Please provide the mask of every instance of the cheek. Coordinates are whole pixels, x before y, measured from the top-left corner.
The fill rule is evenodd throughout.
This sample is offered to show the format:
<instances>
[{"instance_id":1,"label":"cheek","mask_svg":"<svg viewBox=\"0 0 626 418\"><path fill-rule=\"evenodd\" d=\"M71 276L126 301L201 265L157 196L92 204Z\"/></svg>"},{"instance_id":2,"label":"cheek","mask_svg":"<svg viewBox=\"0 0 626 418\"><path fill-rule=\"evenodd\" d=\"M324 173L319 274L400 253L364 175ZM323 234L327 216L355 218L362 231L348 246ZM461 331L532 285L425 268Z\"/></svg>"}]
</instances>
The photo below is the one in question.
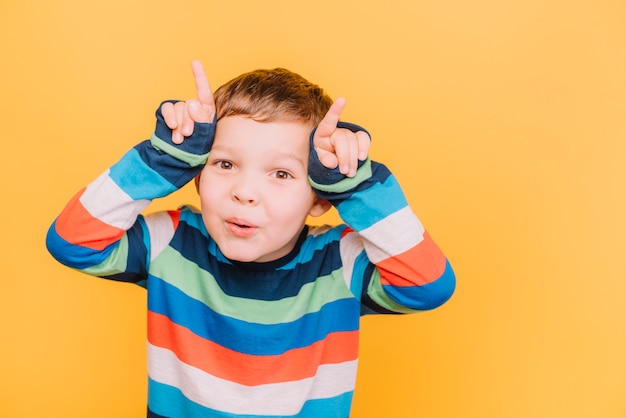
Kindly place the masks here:
<instances>
[{"instance_id":1,"label":"cheek","mask_svg":"<svg viewBox=\"0 0 626 418\"><path fill-rule=\"evenodd\" d=\"M210 175L203 175L198 185L198 191L203 208L211 206L225 199L225 191L223 187L220 187L221 183L210 179Z\"/></svg>"},{"instance_id":2,"label":"cheek","mask_svg":"<svg viewBox=\"0 0 626 418\"><path fill-rule=\"evenodd\" d=\"M278 195L273 199L272 206L276 214L281 212L283 216L287 216L293 218L303 219L307 216L313 204L315 195L313 193L310 188L305 190L294 193L290 193Z\"/></svg>"}]
</instances>

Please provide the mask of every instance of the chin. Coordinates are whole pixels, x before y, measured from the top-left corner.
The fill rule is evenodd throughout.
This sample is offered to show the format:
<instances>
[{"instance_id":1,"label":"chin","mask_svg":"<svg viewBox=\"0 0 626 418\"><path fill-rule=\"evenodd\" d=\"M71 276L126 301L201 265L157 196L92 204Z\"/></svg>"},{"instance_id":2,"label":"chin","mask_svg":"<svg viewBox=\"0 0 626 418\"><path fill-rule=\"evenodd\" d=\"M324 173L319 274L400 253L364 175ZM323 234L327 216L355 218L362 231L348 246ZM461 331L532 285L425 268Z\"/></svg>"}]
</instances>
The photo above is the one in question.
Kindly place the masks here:
<instances>
[{"instance_id":1,"label":"chin","mask_svg":"<svg viewBox=\"0 0 626 418\"><path fill-rule=\"evenodd\" d=\"M257 253L251 254L248 250L248 252L238 249L234 251L230 251L229 249L224 249L220 248L223 255L227 258L232 261L243 262L256 262L258 259L263 257L263 254L255 254Z\"/></svg>"},{"instance_id":2,"label":"chin","mask_svg":"<svg viewBox=\"0 0 626 418\"><path fill-rule=\"evenodd\" d=\"M242 254L238 252L234 252L226 251L222 250L223 255L230 260L234 261L243 262L252 262L257 258L248 254Z\"/></svg>"},{"instance_id":3,"label":"chin","mask_svg":"<svg viewBox=\"0 0 626 418\"><path fill-rule=\"evenodd\" d=\"M256 262L257 260L257 258L249 257L241 257L235 256L233 257L228 257L230 260L245 263Z\"/></svg>"}]
</instances>

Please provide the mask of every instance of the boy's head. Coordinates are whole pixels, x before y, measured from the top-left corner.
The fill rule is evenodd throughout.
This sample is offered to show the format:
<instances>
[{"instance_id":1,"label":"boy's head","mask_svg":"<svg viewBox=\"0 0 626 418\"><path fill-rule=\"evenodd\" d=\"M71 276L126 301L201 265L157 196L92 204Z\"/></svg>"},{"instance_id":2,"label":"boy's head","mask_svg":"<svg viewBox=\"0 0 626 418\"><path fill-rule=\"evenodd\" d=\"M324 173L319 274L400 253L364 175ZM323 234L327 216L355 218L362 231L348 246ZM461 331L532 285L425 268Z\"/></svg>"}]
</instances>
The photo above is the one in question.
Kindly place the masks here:
<instances>
[{"instance_id":1,"label":"boy's head","mask_svg":"<svg viewBox=\"0 0 626 418\"><path fill-rule=\"evenodd\" d=\"M203 220L208 231L226 257L232 260L248 262L266 262L282 258L294 249L308 215L319 216L331 207L328 202L316 196L308 181L309 136L312 130L321 121L332 104L332 100L318 87L296 74L284 69L254 71L235 78L218 89L214 94L218 121L209 158L196 182L201 200Z\"/></svg>"},{"instance_id":2,"label":"boy's head","mask_svg":"<svg viewBox=\"0 0 626 418\"><path fill-rule=\"evenodd\" d=\"M257 70L240 75L217 89L214 95L218 120L224 117L239 115L248 117L260 122L289 121L300 121L315 126L321 121L332 104L332 99L318 86L310 82L298 74L282 68L278 68L270 70Z\"/></svg>"}]
</instances>

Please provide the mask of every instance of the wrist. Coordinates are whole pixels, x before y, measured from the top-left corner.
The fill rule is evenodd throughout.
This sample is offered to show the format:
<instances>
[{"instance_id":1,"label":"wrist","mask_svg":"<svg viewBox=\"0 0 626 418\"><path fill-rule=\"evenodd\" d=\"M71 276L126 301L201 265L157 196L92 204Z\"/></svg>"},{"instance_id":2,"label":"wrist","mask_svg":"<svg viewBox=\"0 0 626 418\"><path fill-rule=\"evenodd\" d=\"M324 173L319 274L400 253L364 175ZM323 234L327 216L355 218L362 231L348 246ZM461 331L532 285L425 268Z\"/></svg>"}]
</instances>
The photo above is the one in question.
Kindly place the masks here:
<instances>
[{"instance_id":1,"label":"wrist","mask_svg":"<svg viewBox=\"0 0 626 418\"><path fill-rule=\"evenodd\" d=\"M175 103L175 100L169 100L161 103L156 112L156 123L155 130L150 139L152 146L158 150L162 151L178 159L186 162L191 166L197 166L205 163L214 139L216 121L209 123L194 122L194 132L188 137L186 137L182 144L175 144L172 140L172 131L167 125L162 115L161 108L163 103L168 102Z\"/></svg>"},{"instance_id":2,"label":"wrist","mask_svg":"<svg viewBox=\"0 0 626 418\"><path fill-rule=\"evenodd\" d=\"M371 177L371 161L369 157L364 160L358 160L358 167L355 176L349 177L340 171L338 167L332 168L328 168L322 163L314 146L315 128L310 136L310 148L308 174L310 183L313 188L318 191L332 193L340 193L354 189L365 180ZM337 127L349 130L353 132L364 132L371 137L368 131L356 124L341 121L337 123Z\"/></svg>"}]
</instances>

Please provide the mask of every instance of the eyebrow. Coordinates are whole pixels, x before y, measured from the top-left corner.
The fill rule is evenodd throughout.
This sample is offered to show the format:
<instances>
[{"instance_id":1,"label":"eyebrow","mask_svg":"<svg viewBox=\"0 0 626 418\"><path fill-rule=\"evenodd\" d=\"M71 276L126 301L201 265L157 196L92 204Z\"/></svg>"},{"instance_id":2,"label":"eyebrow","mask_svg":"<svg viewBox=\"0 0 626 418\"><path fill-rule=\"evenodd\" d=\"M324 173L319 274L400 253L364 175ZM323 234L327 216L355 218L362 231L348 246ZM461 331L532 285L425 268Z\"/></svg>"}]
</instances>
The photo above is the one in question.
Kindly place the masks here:
<instances>
[{"instance_id":1,"label":"eyebrow","mask_svg":"<svg viewBox=\"0 0 626 418\"><path fill-rule=\"evenodd\" d=\"M305 165L304 161L298 156L296 154L289 152L278 152L276 159L280 161L281 160L293 160L295 161L304 167Z\"/></svg>"},{"instance_id":2,"label":"eyebrow","mask_svg":"<svg viewBox=\"0 0 626 418\"><path fill-rule=\"evenodd\" d=\"M307 164L308 158L304 159L304 160L294 153L290 152L282 151L278 151L275 155L273 160L279 161L286 160L290 160L294 161L304 168ZM212 147L210 152L219 151L217 152L233 153L237 154L237 150L227 145L220 145L222 146Z\"/></svg>"}]
</instances>

